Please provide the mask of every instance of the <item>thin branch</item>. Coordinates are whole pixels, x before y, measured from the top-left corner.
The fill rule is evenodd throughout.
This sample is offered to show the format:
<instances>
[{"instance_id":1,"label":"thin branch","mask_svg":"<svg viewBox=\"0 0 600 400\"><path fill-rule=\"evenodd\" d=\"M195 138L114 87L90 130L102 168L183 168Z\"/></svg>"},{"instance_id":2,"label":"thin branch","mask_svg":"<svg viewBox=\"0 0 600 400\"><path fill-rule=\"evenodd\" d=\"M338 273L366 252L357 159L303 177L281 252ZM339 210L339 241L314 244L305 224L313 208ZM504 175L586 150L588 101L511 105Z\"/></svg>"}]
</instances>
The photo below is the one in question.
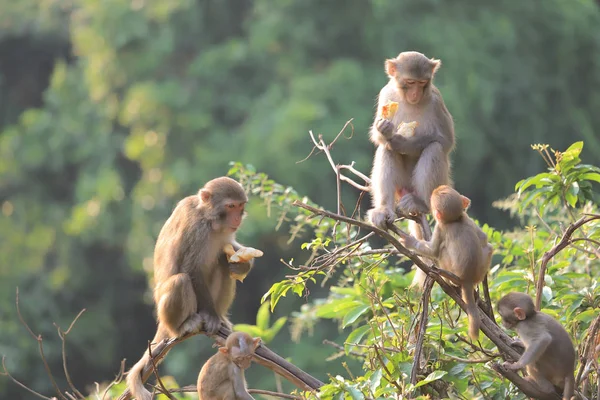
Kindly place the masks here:
<instances>
[{"instance_id":1,"label":"thin branch","mask_svg":"<svg viewBox=\"0 0 600 400\"><path fill-rule=\"evenodd\" d=\"M420 318L420 322L414 356L413 366L412 366L410 382L414 385L417 383L417 375L420 369L420 364L423 348L423 344L427 327L429 314L429 304L432 287L434 282L431 277L427 276L424 285L422 299L422 310Z\"/></svg>"},{"instance_id":2,"label":"thin branch","mask_svg":"<svg viewBox=\"0 0 600 400\"><path fill-rule=\"evenodd\" d=\"M148 341L148 348L149 356L152 368L152 370L156 378L158 384L162 390L162 393L166 396L171 400L178 400L173 396L172 396L165 386L160 377L155 360L154 360L151 347L151 341Z\"/></svg>"},{"instance_id":3,"label":"thin branch","mask_svg":"<svg viewBox=\"0 0 600 400\"><path fill-rule=\"evenodd\" d=\"M125 359L122 359L119 371L117 375L113 380L106 388L102 396L102 400L104 400L110 389L115 385L119 384L122 380L124 376L125 372Z\"/></svg>"},{"instance_id":4,"label":"thin branch","mask_svg":"<svg viewBox=\"0 0 600 400\"><path fill-rule=\"evenodd\" d=\"M332 341L325 339L324 339L322 343L337 348L337 349L345 351L345 350L344 346L338 344ZM348 353L357 357L363 358L367 358L365 354L350 350ZM353 344L348 344L351 345Z\"/></svg>"},{"instance_id":5,"label":"thin branch","mask_svg":"<svg viewBox=\"0 0 600 400\"><path fill-rule=\"evenodd\" d=\"M66 344L66 337L70 332L74 325L81 316L87 309L82 309L79 313L73 320L66 331L62 331L60 327L55 322L54 325L58 330L58 334L61 340L62 344L62 349L61 349L63 364L63 369L68 384L72 391L81 399L86 399L81 393L75 386L72 381L70 374L67 367Z\"/></svg>"},{"instance_id":6,"label":"thin branch","mask_svg":"<svg viewBox=\"0 0 600 400\"><path fill-rule=\"evenodd\" d=\"M54 398L50 398L43 395L31 389L24 384L19 381L10 374L6 366L5 361L6 357L4 356L3 355L2 360L3 372L0 372L0 375L5 376L6 376L19 386L24 389L36 396L40 398L48 400L52 400Z\"/></svg>"},{"instance_id":7,"label":"thin branch","mask_svg":"<svg viewBox=\"0 0 600 400\"><path fill-rule=\"evenodd\" d=\"M492 363L491 368L509 380L520 390L525 394L530 397L541 400L561 400L562 396L555 392L549 393L540 390L537 386L521 377L514 371L508 370L501 365L497 363Z\"/></svg>"},{"instance_id":8,"label":"thin branch","mask_svg":"<svg viewBox=\"0 0 600 400\"><path fill-rule=\"evenodd\" d=\"M557 254L565 248L571 243L571 237L575 231L587 223L595 220L600 219L600 215L594 214L586 214L576 221L568 226L558 243L552 247L549 251L545 252L541 260L541 264L536 283L535 309L539 312L541 305L542 297L542 293L544 285L544 280L548 262Z\"/></svg>"},{"instance_id":9,"label":"thin branch","mask_svg":"<svg viewBox=\"0 0 600 400\"><path fill-rule=\"evenodd\" d=\"M59 398L64 400L68 400L63 394L56 382L53 376L44 353L43 342L41 335L35 335L32 330L25 321L21 313L19 303L19 290L17 286L16 291L16 304L17 314L19 319L33 338L38 342L39 352L45 368L47 374Z\"/></svg>"}]
</instances>

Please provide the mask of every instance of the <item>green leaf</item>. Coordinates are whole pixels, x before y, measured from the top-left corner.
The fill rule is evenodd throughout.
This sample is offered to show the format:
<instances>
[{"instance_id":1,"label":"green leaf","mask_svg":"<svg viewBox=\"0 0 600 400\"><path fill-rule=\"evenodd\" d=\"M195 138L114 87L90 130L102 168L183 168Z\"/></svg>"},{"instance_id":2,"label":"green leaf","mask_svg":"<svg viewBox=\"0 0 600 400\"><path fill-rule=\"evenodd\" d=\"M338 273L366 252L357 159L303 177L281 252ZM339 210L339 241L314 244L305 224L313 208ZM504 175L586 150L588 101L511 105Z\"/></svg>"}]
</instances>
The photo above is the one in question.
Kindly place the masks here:
<instances>
[{"instance_id":1,"label":"green leaf","mask_svg":"<svg viewBox=\"0 0 600 400\"><path fill-rule=\"evenodd\" d=\"M600 183L600 173L592 172L594 173L585 173L577 177L578 180L589 180L594 181Z\"/></svg>"},{"instance_id":2,"label":"green leaf","mask_svg":"<svg viewBox=\"0 0 600 400\"><path fill-rule=\"evenodd\" d=\"M257 313L256 320L256 325L260 328L264 330L268 329L270 320L270 314L269 307L268 303L263 303L260 307Z\"/></svg>"},{"instance_id":3,"label":"green leaf","mask_svg":"<svg viewBox=\"0 0 600 400\"><path fill-rule=\"evenodd\" d=\"M342 328L344 328L353 323L357 320L358 316L359 317L369 310L370 310L370 306L368 305L360 305L347 312L342 321Z\"/></svg>"},{"instance_id":4,"label":"green leaf","mask_svg":"<svg viewBox=\"0 0 600 400\"><path fill-rule=\"evenodd\" d=\"M418 382L415 386L415 388L417 388L424 385L439 379L446 375L448 371L439 371L439 370L431 373L424 379Z\"/></svg>"},{"instance_id":5,"label":"green leaf","mask_svg":"<svg viewBox=\"0 0 600 400\"><path fill-rule=\"evenodd\" d=\"M364 336L366 334L370 331L371 327L368 325L364 325L359 327L353 331L349 334L346 340L345 351L347 355L354 344L359 344Z\"/></svg>"}]
</instances>

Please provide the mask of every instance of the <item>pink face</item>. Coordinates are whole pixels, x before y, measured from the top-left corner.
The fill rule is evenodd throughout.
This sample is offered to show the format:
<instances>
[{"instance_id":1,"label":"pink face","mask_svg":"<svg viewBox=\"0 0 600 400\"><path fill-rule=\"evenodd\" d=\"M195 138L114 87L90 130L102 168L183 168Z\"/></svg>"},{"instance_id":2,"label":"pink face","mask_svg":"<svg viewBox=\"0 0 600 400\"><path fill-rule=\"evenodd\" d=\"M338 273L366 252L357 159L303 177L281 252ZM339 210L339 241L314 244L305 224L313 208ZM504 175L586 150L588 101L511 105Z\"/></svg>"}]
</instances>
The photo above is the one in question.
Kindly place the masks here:
<instances>
[{"instance_id":1,"label":"pink face","mask_svg":"<svg viewBox=\"0 0 600 400\"><path fill-rule=\"evenodd\" d=\"M421 100L423 96L425 87L429 81L427 80L417 80L413 79L403 78L400 83L401 88L404 93L405 98L408 103L414 105L418 104Z\"/></svg>"},{"instance_id":2,"label":"pink face","mask_svg":"<svg viewBox=\"0 0 600 400\"><path fill-rule=\"evenodd\" d=\"M243 219L244 215L245 202L227 202L225 205L225 209L226 215L224 224L226 228L234 232L239 228Z\"/></svg>"}]
</instances>

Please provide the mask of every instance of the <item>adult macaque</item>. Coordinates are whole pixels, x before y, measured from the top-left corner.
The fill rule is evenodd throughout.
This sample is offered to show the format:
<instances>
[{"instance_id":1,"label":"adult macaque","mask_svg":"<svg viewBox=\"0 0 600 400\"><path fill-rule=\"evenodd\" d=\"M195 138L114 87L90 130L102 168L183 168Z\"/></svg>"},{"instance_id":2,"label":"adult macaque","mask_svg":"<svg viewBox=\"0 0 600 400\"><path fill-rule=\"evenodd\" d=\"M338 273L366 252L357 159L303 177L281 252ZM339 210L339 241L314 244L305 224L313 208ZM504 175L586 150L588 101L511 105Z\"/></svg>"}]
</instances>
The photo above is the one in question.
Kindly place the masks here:
<instances>
[{"instance_id":1,"label":"adult macaque","mask_svg":"<svg viewBox=\"0 0 600 400\"><path fill-rule=\"evenodd\" d=\"M563 400L571 400L574 393L574 374L576 355L574 347L568 334L561 324L549 315L536 311L531 297L525 293L511 292L500 299L497 305L498 312L505 327L516 331L525 347L525 351L516 363L505 362L503 366L510 370L526 369L528 375L527 380L532 381L545 391L550 392L557 387L563 391Z\"/></svg>"},{"instance_id":2,"label":"adult macaque","mask_svg":"<svg viewBox=\"0 0 600 400\"><path fill-rule=\"evenodd\" d=\"M411 51L400 53L397 58L385 60L385 70L390 79L386 86L381 89L378 99L377 112L370 133L370 140L378 146L375 155L371 177L373 207L368 214L370 222L381 229L386 229L388 223L392 223L398 214L420 214L429 213L430 207L429 201L432 192L438 186L451 183L449 154L454 147L455 140L453 119L446 107L441 94L433 83L433 77L442 64L439 60L429 59L420 53ZM417 122L414 135L408 136L397 133L402 122L407 123ZM409 231L419 239L424 239L420 227L413 221L409 221ZM397 111L385 118L389 102L398 102ZM417 269L414 282L422 285L426 276L422 271Z\"/></svg>"},{"instance_id":3,"label":"adult macaque","mask_svg":"<svg viewBox=\"0 0 600 400\"><path fill-rule=\"evenodd\" d=\"M408 248L421 255L435 259L440 268L452 272L461 280L462 297L466 305L469 322L469 335L473 340L477 340L479 333L480 320L474 294L474 289L476 285L483 281L489 269L493 250L487 239L487 235L470 219L465 210L471 201L447 185L442 185L433 191L430 202L436 225L430 242L420 240L408 235L400 237L400 241Z\"/></svg>"},{"instance_id":4,"label":"adult macaque","mask_svg":"<svg viewBox=\"0 0 600 400\"><path fill-rule=\"evenodd\" d=\"M235 295L235 280L230 277L229 268L233 265L228 262L222 248L230 242L236 250L241 247L235 240L235 233L242 223L247 196L240 184L229 177L220 177L207 182L197 195L188 196L179 202L159 233L154 252L154 299L157 311L158 327L152 343L156 344L169 337L179 337L189 333L203 330L210 334L215 334L223 323L231 326L226 316ZM142 385L141 373L150 359L147 350L139 362L132 367L127 377L127 382L131 392L137 399L150 400L152 395ZM252 260L239 267L247 272L252 266Z\"/></svg>"},{"instance_id":5,"label":"adult macaque","mask_svg":"<svg viewBox=\"0 0 600 400\"><path fill-rule=\"evenodd\" d=\"M244 372L251 364L252 357L256 348L260 343L260 338L253 338L246 333L240 332L234 332L227 339L224 347L220 347L217 353L210 358L204 365L201 370L198 377L197 386L198 396L199 400L243 400L254 399L247 391L246 383Z\"/></svg>"}]
</instances>

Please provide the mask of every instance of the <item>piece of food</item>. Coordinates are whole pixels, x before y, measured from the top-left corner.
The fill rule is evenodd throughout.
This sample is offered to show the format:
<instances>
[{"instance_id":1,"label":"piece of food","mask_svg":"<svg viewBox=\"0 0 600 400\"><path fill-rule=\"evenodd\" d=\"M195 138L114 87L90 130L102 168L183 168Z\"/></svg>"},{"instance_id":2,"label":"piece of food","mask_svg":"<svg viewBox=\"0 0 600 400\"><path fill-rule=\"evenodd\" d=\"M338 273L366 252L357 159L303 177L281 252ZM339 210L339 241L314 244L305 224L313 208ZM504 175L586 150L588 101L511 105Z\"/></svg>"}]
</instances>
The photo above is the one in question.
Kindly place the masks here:
<instances>
[{"instance_id":1,"label":"piece of food","mask_svg":"<svg viewBox=\"0 0 600 400\"><path fill-rule=\"evenodd\" d=\"M231 278L238 281L243 282L245 278L248 274L250 270L250 268L248 264L244 263L232 263L229 267L229 273Z\"/></svg>"},{"instance_id":2,"label":"piece of food","mask_svg":"<svg viewBox=\"0 0 600 400\"><path fill-rule=\"evenodd\" d=\"M387 104L382 107L382 117L385 119L389 119L393 118L398 109L399 104L398 103L393 101L389 101Z\"/></svg>"},{"instance_id":3,"label":"piece of food","mask_svg":"<svg viewBox=\"0 0 600 400\"><path fill-rule=\"evenodd\" d=\"M411 137L414 135L414 131L417 126L418 126L418 122L417 121L413 121L411 122L403 122L398 126L397 133L400 134L405 137Z\"/></svg>"},{"instance_id":4,"label":"piece of food","mask_svg":"<svg viewBox=\"0 0 600 400\"><path fill-rule=\"evenodd\" d=\"M263 256L263 252L257 249L250 247L242 247L236 252L231 244L224 245L223 251L227 256L229 262L236 263L244 263L250 261L251 259Z\"/></svg>"}]
</instances>

